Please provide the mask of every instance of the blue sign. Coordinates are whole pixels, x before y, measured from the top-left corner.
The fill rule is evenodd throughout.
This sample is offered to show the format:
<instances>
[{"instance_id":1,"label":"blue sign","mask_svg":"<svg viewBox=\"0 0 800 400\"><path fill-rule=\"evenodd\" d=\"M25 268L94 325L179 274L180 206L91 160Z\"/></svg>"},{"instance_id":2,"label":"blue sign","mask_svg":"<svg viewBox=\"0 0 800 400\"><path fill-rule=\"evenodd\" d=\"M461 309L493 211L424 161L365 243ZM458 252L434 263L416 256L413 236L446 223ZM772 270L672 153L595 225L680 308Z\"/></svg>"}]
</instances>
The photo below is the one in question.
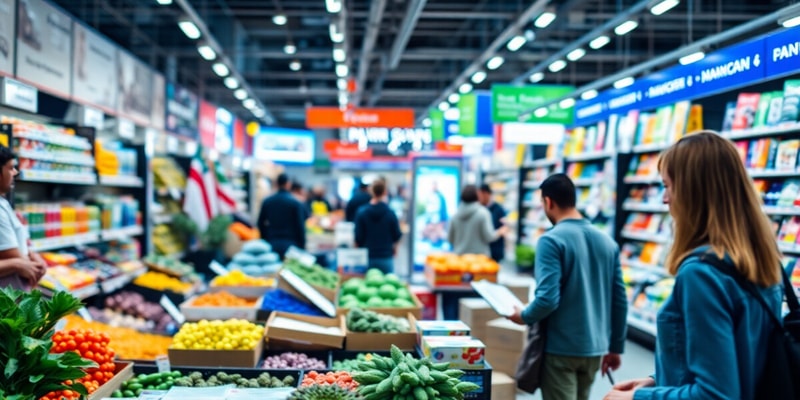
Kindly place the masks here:
<instances>
[{"instance_id":1,"label":"blue sign","mask_svg":"<svg viewBox=\"0 0 800 400\"><path fill-rule=\"evenodd\" d=\"M800 29L788 29L775 34L771 35L766 38L766 72L767 76L772 77L797 72L800 67Z\"/></svg>"},{"instance_id":2,"label":"blue sign","mask_svg":"<svg viewBox=\"0 0 800 400\"><path fill-rule=\"evenodd\" d=\"M492 121L491 99L492 100L491 92L485 91L480 92L476 92L477 103L476 128L476 136L483 136L492 137L494 134L494 125Z\"/></svg>"},{"instance_id":3,"label":"blue sign","mask_svg":"<svg viewBox=\"0 0 800 400\"><path fill-rule=\"evenodd\" d=\"M638 109L653 109L679 101L689 99L695 95L697 88L694 81L694 71L695 69L693 65L686 66L678 65L652 74L642 78L636 82L642 90L642 99L638 105Z\"/></svg>"},{"instance_id":4,"label":"blue sign","mask_svg":"<svg viewBox=\"0 0 800 400\"><path fill-rule=\"evenodd\" d=\"M708 55L703 59L691 65L695 68L695 78L696 91L698 95L706 95L763 80L766 75L764 49L765 51L765 40L762 38L728 47Z\"/></svg>"}]
</instances>

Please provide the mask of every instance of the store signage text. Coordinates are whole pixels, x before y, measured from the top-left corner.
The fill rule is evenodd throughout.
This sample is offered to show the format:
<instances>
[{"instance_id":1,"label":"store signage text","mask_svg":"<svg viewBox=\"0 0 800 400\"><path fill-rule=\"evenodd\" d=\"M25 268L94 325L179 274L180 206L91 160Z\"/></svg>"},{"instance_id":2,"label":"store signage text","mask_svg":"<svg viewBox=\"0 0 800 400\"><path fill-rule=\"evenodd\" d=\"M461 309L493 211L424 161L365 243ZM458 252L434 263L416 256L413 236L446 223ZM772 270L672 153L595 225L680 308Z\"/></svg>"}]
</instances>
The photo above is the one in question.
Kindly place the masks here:
<instances>
[{"instance_id":1,"label":"store signage text","mask_svg":"<svg viewBox=\"0 0 800 400\"><path fill-rule=\"evenodd\" d=\"M653 98L658 97L676 92L685 89L687 85L687 81L691 83L691 78L687 79L683 77L679 77L670 81L650 87L647 92L649 98Z\"/></svg>"},{"instance_id":2,"label":"store signage text","mask_svg":"<svg viewBox=\"0 0 800 400\"><path fill-rule=\"evenodd\" d=\"M556 123L571 124L574 112L572 107L566 108L554 108L544 117L537 117L532 114L527 116L525 121L519 121L520 114L548 102L569 94L574 91L574 86L558 85L526 85L522 86L510 85L493 85L492 90L491 106L493 123L514 122L536 122L545 123L549 122Z\"/></svg>"},{"instance_id":3,"label":"store signage text","mask_svg":"<svg viewBox=\"0 0 800 400\"><path fill-rule=\"evenodd\" d=\"M38 92L36 88L32 86L24 84L11 78L4 78L3 83L3 103L9 106L21 109L33 113L37 113L38 109Z\"/></svg>"},{"instance_id":4,"label":"store signage text","mask_svg":"<svg viewBox=\"0 0 800 400\"><path fill-rule=\"evenodd\" d=\"M782 46L773 49L772 53L773 55L773 62L782 61L800 55L800 41L799 41Z\"/></svg>"},{"instance_id":5,"label":"store signage text","mask_svg":"<svg viewBox=\"0 0 800 400\"><path fill-rule=\"evenodd\" d=\"M727 63L710 68L701 71L701 82L705 83L735 75L736 74L748 71L751 69L751 57L747 56ZM760 55L756 54L752 62L757 68L760 63Z\"/></svg>"},{"instance_id":6,"label":"store signage text","mask_svg":"<svg viewBox=\"0 0 800 400\"><path fill-rule=\"evenodd\" d=\"M771 35L766 38L766 51L768 55L766 64L767 76L774 77L790 73L796 73L800 67L800 31L800 27L789 29Z\"/></svg>"},{"instance_id":7,"label":"store signage text","mask_svg":"<svg viewBox=\"0 0 800 400\"><path fill-rule=\"evenodd\" d=\"M195 112L191 107L185 106L178 101L173 99L169 99L168 103L168 107L169 113L177 116L182 119L191 120L195 118Z\"/></svg>"},{"instance_id":8,"label":"store signage text","mask_svg":"<svg viewBox=\"0 0 800 400\"><path fill-rule=\"evenodd\" d=\"M597 103L588 106L580 108L576 108L576 115L579 119L591 117L592 116L601 114L604 110L603 103Z\"/></svg>"},{"instance_id":9,"label":"store signage text","mask_svg":"<svg viewBox=\"0 0 800 400\"><path fill-rule=\"evenodd\" d=\"M309 128L348 128L352 127L369 128L412 128L415 126L414 115L414 110L409 108L357 108L342 110L335 107L311 107L306 109L306 126Z\"/></svg>"},{"instance_id":10,"label":"store signage text","mask_svg":"<svg viewBox=\"0 0 800 400\"><path fill-rule=\"evenodd\" d=\"M432 142L432 133L430 129L424 128L349 128L347 132L347 141L353 143L358 143L360 150L366 150L370 145L379 144L385 144L390 153L397 153L403 145L410 145L412 150L419 151Z\"/></svg>"}]
</instances>

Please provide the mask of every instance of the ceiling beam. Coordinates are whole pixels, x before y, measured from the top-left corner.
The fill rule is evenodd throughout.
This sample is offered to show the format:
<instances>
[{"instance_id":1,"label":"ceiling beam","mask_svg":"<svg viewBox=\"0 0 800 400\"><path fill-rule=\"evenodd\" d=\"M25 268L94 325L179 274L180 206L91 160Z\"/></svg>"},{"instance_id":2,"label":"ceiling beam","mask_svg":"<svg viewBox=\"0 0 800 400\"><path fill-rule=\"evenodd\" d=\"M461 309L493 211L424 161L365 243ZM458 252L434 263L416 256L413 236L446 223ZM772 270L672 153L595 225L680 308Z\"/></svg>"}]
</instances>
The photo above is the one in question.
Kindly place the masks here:
<instances>
[{"instance_id":1,"label":"ceiling beam","mask_svg":"<svg viewBox=\"0 0 800 400\"><path fill-rule=\"evenodd\" d=\"M356 80L356 91L351 101L353 105L357 106L360 104L364 89L374 48L380 29L386 4L386 0L371 0L370 13L363 42Z\"/></svg>"},{"instance_id":2,"label":"ceiling beam","mask_svg":"<svg viewBox=\"0 0 800 400\"><path fill-rule=\"evenodd\" d=\"M396 69L400 62L401 58L412 35L417 22L428 0L411 0L399 31L391 48L388 60L388 66L390 70Z\"/></svg>"}]
</instances>

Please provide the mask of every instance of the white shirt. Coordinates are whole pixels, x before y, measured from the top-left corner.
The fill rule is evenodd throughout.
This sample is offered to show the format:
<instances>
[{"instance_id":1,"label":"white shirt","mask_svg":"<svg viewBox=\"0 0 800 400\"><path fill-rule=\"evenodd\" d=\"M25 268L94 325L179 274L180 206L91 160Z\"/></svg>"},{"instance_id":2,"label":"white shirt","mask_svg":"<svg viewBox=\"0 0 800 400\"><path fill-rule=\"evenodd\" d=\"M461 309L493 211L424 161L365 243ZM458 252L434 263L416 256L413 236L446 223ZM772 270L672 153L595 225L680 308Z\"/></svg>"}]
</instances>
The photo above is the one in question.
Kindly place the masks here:
<instances>
[{"instance_id":1,"label":"white shirt","mask_svg":"<svg viewBox=\"0 0 800 400\"><path fill-rule=\"evenodd\" d=\"M10 250L15 248L18 249L22 257L27 257L29 253L27 242L29 236L27 228L21 222L12 208L10 204L4 197L0 196L0 251ZM0 279L0 287L11 286L18 289L23 289L25 286L17 274L13 274Z\"/></svg>"}]
</instances>

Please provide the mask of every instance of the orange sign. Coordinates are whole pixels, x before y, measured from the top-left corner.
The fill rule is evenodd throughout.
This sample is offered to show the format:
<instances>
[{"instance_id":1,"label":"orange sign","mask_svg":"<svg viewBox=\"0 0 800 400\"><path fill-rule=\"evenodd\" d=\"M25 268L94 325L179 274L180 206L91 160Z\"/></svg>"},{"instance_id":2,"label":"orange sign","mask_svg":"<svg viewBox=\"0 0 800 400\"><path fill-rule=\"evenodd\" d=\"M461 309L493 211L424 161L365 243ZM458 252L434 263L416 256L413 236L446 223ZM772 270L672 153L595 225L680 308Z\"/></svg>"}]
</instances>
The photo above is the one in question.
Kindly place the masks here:
<instances>
[{"instance_id":1,"label":"orange sign","mask_svg":"<svg viewBox=\"0 0 800 400\"><path fill-rule=\"evenodd\" d=\"M336 107L311 107L306 109L306 126L311 129L318 128L376 127L391 128L413 128L415 125L413 108L357 108L342 110Z\"/></svg>"},{"instance_id":2,"label":"orange sign","mask_svg":"<svg viewBox=\"0 0 800 400\"><path fill-rule=\"evenodd\" d=\"M368 159L372 158L372 149L367 149L364 151L360 149L357 143L344 143L337 140L334 139L330 140L326 140L323 145L323 149L329 156L330 160L341 159Z\"/></svg>"}]
</instances>

